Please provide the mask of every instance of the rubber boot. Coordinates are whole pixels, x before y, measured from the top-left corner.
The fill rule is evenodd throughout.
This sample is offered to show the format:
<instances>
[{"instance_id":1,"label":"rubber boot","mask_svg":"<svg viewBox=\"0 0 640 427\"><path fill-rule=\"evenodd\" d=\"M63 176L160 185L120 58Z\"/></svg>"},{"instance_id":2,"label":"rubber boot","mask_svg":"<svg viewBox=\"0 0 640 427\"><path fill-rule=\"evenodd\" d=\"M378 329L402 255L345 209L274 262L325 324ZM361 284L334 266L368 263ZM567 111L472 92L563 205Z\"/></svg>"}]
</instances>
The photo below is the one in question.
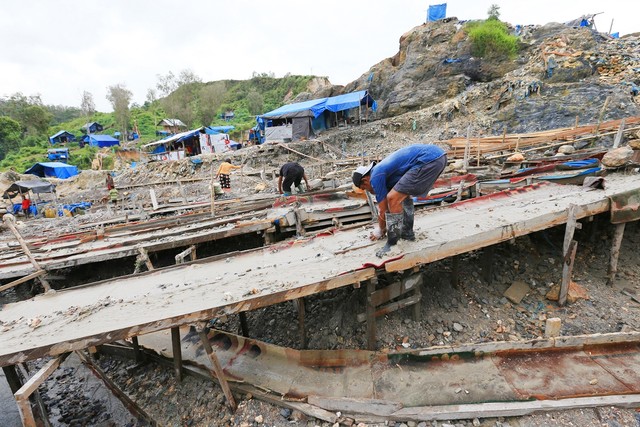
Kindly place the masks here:
<instances>
[{"instance_id":1,"label":"rubber boot","mask_svg":"<svg viewBox=\"0 0 640 427\"><path fill-rule=\"evenodd\" d=\"M401 235L402 239L411 241L415 241L415 234L413 230L414 220L414 206L412 197L406 197L402 203L403 211L403 223Z\"/></svg>"},{"instance_id":2,"label":"rubber boot","mask_svg":"<svg viewBox=\"0 0 640 427\"><path fill-rule=\"evenodd\" d=\"M400 237L403 226L403 221L404 213L386 213L385 216L386 220L387 232L387 241L384 247L380 249L376 252L376 256L380 257L380 258L390 251L392 246L396 245Z\"/></svg>"},{"instance_id":3,"label":"rubber boot","mask_svg":"<svg viewBox=\"0 0 640 427\"><path fill-rule=\"evenodd\" d=\"M297 192L299 194L304 192L301 184L300 184L296 186Z\"/></svg>"}]
</instances>

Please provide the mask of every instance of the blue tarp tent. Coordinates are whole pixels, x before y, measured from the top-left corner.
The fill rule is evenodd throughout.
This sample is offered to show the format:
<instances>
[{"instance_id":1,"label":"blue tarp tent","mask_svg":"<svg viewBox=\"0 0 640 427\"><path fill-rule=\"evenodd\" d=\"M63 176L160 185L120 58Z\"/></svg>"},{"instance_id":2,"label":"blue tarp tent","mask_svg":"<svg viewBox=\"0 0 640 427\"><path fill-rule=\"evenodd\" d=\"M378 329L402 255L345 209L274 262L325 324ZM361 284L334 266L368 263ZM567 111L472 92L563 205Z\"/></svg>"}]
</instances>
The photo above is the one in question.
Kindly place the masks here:
<instances>
[{"instance_id":1,"label":"blue tarp tent","mask_svg":"<svg viewBox=\"0 0 640 427\"><path fill-rule=\"evenodd\" d=\"M377 111L377 102L370 96L366 90L360 91L327 98L326 104L326 109L333 112L344 111L353 108L357 108L361 105L371 107L373 111Z\"/></svg>"},{"instance_id":2,"label":"blue tarp tent","mask_svg":"<svg viewBox=\"0 0 640 427\"><path fill-rule=\"evenodd\" d=\"M78 167L59 162L41 162L35 164L24 173L26 174L30 174L42 177L53 177L63 179L69 178L78 174Z\"/></svg>"},{"instance_id":3,"label":"blue tarp tent","mask_svg":"<svg viewBox=\"0 0 640 427\"><path fill-rule=\"evenodd\" d=\"M83 137L84 142L89 144L92 146L97 146L101 148L106 147L114 146L115 145L119 145L119 140L109 135L91 134L92 135L87 135Z\"/></svg>"},{"instance_id":4,"label":"blue tarp tent","mask_svg":"<svg viewBox=\"0 0 640 427\"><path fill-rule=\"evenodd\" d=\"M235 126L229 125L225 126L213 126L205 127L205 133L208 134L212 134L227 133L230 131L235 129Z\"/></svg>"},{"instance_id":5,"label":"blue tarp tent","mask_svg":"<svg viewBox=\"0 0 640 427\"><path fill-rule=\"evenodd\" d=\"M307 116L317 117L326 110L325 106L327 98L320 98L292 104L285 105L277 109L262 115L261 118L273 119L303 117L309 117Z\"/></svg>"},{"instance_id":6,"label":"blue tarp tent","mask_svg":"<svg viewBox=\"0 0 640 427\"><path fill-rule=\"evenodd\" d=\"M48 137L51 144L61 143L72 142L70 141L75 141L75 135L67 131L63 130L58 132L52 136Z\"/></svg>"},{"instance_id":7,"label":"blue tarp tent","mask_svg":"<svg viewBox=\"0 0 640 427\"><path fill-rule=\"evenodd\" d=\"M444 4L432 5L429 6L427 16L427 22L431 22L446 18L446 8L447 4L445 2Z\"/></svg>"}]
</instances>

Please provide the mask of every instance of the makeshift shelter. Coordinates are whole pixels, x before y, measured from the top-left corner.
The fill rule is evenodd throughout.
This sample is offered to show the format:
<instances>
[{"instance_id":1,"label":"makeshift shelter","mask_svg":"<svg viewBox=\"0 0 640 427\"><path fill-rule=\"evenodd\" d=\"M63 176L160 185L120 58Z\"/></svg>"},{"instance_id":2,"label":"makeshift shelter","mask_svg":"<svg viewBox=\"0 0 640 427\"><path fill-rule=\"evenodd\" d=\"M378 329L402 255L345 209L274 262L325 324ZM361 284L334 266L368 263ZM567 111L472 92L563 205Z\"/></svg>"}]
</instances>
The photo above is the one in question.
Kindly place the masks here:
<instances>
[{"instance_id":1,"label":"makeshift shelter","mask_svg":"<svg viewBox=\"0 0 640 427\"><path fill-rule=\"evenodd\" d=\"M34 180L29 181L18 181L13 183L9 188L5 190L3 194L3 198L8 198L10 199L15 197L29 192L30 191L35 194L48 193L53 193L55 190L55 185L52 184L46 181Z\"/></svg>"},{"instance_id":2,"label":"makeshift shelter","mask_svg":"<svg viewBox=\"0 0 640 427\"><path fill-rule=\"evenodd\" d=\"M170 134L178 134L182 130L188 128L181 120L177 119L164 119L158 122L156 126L162 126L163 130Z\"/></svg>"},{"instance_id":3,"label":"makeshift shelter","mask_svg":"<svg viewBox=\"0 0 640 427\"><path fill-rule=\"evenodd\" d=\"M49 141L52 145L55 144L59 143L63 144L69 142L75 141L76 139L75 135L65 130L62 130L49 137Z\"/></svg>"},{"instance_id":4,"label":"makeshift shelter","mask_svg":"<svg viewBox=\"0 0 640 427\"><path fill-rule=\"evenodd\" d=\"M100 124L96 122L91 122L86 124L81 127L82 132L92 134L90 133L102 132L105 128Z\"/></svg>"},{"instance_id":5,"label":"makeshift shelter","mask_svg":"<svg viewBox=\"0 0 640 427\"><path fill-rule=\"evenodd\" d=\"M41 162L33 165L32 167L25 171L25 174L30 174L42 177L53 177L63 179L69 178L79 174L78 167L59 162Z\"/></svg>"},{"instance_id":6,"label":"makeshift shelter","mask_svg":"<svg viewBox=\"0 0 640 427\"><path fill-rule=\"evenodd\" d=\"M349 121L350 110L357 108L358 121L362 120L363 107L367 119L369 107L376 112L378 103L367 93L369 92L365 90L337 96L310 100L298 103L289 104L262 115L257 118L259 129L264 131L266 141L286 140L297 140L311 137L319 131L336 126L344 120L345 124Z\"/></svg>"},{"instance_id":7,"label":"makeshift shelter","mask_svg":"<svg viewBox=\"0 0 640 427\"><path fill-rule=\"evenodd\" d=\"M88 144L92 146L96 146L101 148L108 147L116 145L119 145L119 140L109 135L95 134L96 135L92 134L83 136L83 141Z\"/></svg>"},{"instance_id":8,"label":"makeshift shelter","mask_svg":"<svg viewBox=\"0 0 640 427\"><path fill-rule=\"evenodd\" d=\"M47 152L47 156L48 160L53 162L60 161L66 163L69 158L69 149L67 148L57 148L55 149L48 149Z\"/></svg>"}]
</instances>

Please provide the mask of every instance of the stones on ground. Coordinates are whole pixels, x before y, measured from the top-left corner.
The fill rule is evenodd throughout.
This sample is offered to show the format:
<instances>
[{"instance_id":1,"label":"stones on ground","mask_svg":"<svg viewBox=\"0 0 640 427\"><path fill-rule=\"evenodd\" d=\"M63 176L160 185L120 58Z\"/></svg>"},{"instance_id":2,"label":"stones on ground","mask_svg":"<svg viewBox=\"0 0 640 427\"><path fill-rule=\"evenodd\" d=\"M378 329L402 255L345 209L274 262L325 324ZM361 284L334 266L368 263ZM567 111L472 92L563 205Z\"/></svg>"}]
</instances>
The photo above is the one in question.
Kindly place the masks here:
<instances>
[{"instance_id":1,"label":"stones on ground","mask_svg":"<svg viewBox=\"0 0 640 427\"><path fill-rule=\"evenodd\" d=\"M560 335L561 325L561 319L556 317L557 318L552 318L546 319L545 328L545 337L557 337Z\"/></svg>"},{"instance_id":2,"label":"stones on ground","mask_svg":"<svg viewBox=\"0 0 640 427\"><path fill-rule=\"evenodd\" d=\"M453 329L457 332L461 332L465 329L464 328L460 323L454 322L453 325Z\"/></svg>"},{"instance_id":3,"label":"stones on ground","mask_svg":"<svg viewBox=\"0 0 640 427\"><path fill-rule=\"evenodd\" d=\"M590 298L588 293L586 289L572 281L571 281L568 288L567 297L567 303L573 303L580 299L589 300ZM549 291L546 295L546 298L552 301L557 301L559 297L560 288L560 284L555 284Z\"/></svg>"},{"instance_id":4,"label":"stones on ground","mask_svg":"<svg viewBox=\"0 0 640 427\"><path fill-rule=\"evenodd\" d=\"M565 155L572 154L575 152L575 148L573 145L567 144L568 145L563 145L558 148L558 153L565 154Z\"/></svg>"},{"instance_id":5,"label":"stones on ground","mask_svg":"<svg viewBox=\"0 0 640 427\"><path fill-rule=\"evenodd\" d=\"M509 300L518 305L530 290L530 287L525 283L521 281L516 281L505 291L503 295Z\"/></svg>"}]
</instances>

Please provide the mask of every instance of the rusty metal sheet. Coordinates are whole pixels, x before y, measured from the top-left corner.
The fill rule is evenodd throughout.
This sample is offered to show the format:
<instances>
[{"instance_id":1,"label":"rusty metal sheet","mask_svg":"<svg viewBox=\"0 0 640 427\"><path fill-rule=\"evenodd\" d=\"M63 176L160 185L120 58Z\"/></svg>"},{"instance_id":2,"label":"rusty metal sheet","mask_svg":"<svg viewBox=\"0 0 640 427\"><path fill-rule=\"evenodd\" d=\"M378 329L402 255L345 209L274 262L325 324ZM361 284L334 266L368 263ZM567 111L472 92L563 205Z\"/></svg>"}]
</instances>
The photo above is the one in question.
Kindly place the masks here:
<instances>
[{"instance_id":1,"label":"rusty metal sheet","mask_svg":"<svg viewBox=\"0 0 640 427\"><path fill-rule=\"evenodd\" d=\"M640 189L635 189L610 196L611 208L610 210L611 214L611 223L616 224L624 223L640 219Z\"/></svg>"},{"instance_id":2,"label":"rusty metal sheet","mask_svg":"<svg viewBox=\"0 0 640 427\"><path fill-rule=\"evenodd\" d=\"M618 378L600 364L595 362L589 354L583 351L559 350L549 350L544 352L502 353L493 357L494 362L505 378L524 400L532 398L540 400L585 396L631 393L633 389L620 382ZM616 349L610 349L600 355L602 359L616 357Z\"/></svg>"}]
</instances>

